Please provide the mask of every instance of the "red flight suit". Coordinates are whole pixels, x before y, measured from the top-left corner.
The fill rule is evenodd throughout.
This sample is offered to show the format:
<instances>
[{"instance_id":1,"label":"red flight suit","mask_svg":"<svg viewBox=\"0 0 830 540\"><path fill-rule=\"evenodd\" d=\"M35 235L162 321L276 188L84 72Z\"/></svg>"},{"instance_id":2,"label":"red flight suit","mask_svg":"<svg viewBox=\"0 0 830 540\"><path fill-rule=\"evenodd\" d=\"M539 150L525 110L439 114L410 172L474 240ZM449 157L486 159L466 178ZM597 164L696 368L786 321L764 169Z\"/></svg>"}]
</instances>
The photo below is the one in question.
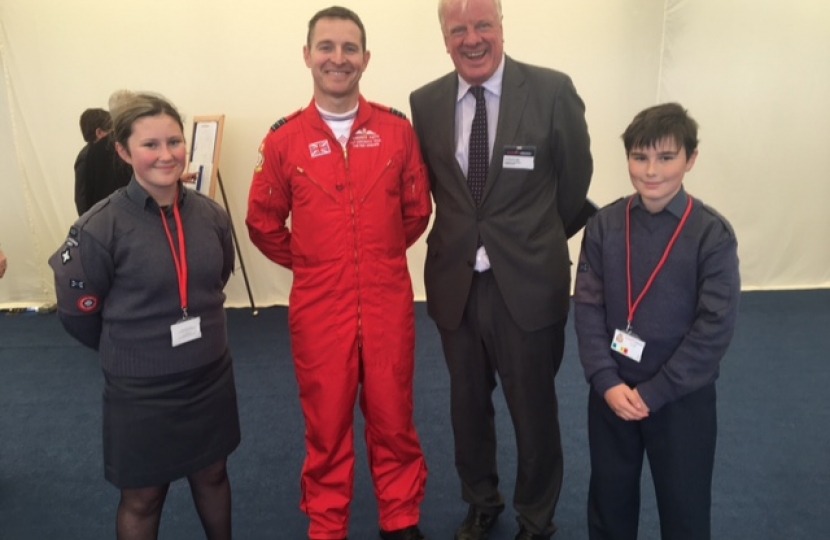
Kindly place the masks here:
<instances>
[{"instance_id":1,"label":"red flight suit","mask_svg":"<svg viewBox=\"0 0 830 540\"><path fill-rule=\"evenodd\" d=\"M306 426L306 457L301 477L302 493L301 509L310 517L309 537L317 539L345 538L347 532L354 473L354 406L359 388L370 468L378 502L381 528L390 531L418 524L427 471L413 422L414 320L413 294L405 252L426 229L431 211L428 180L416 136L408 120L395 110L365 101L361 95L357 114L345 150L337 141L314 104L276 123L263 141L250 192L246 222L251 240L269 259L292 270L294 278L289 300L289 320L294 360Z\"/></svg>"}]
</instances>

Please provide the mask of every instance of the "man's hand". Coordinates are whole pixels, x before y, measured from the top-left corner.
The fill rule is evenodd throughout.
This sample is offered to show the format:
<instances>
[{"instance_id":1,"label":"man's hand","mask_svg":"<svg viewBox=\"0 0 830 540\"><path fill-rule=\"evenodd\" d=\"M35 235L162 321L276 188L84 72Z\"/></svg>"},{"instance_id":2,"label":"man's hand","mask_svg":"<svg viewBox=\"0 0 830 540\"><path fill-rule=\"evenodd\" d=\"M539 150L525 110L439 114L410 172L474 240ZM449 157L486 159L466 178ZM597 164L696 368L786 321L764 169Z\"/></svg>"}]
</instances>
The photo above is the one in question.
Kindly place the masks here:
<instances>
[{"instance_id":1,"label":"man's hand","mask_svg":"<svg viewBox=\"0 0 830 540\"><path fill-rule=\"evenodd\" d=\"M0 252L0 277L1 279L4 275L6 271L7 267L7 259L5 255L1 249Z\"/></svg>"},{"instance_id":2,"label":"man's hand","mask_svg":"<svg viewBox=\"0 0 830 540\"><path fill-rule=\"evenodd\" d=\"M636 389L632 389L623 383L606 390L604 397L609 406L621 419L629 421L637 421L645 418L649 415L649 410Z\"/></svg>"}]
</instances>

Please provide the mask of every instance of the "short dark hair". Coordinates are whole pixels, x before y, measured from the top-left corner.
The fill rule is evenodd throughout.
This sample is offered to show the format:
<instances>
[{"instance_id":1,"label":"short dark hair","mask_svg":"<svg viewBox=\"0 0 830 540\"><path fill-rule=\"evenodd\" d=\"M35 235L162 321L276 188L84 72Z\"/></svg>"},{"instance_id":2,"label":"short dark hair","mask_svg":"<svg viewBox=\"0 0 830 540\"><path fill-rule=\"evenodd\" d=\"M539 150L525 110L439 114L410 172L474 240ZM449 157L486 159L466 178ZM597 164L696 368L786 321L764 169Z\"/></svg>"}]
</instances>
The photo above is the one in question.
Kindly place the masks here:
<instances>
[{"instance_id":1,"label":"short dark hair","mask_svg":"<svg viewBox=\"0 0 830 540\"><path fill-rule=\"evenodd\" d=\"M321 19L339 19L353 21L357 26L361 33L361 45L364 52L366 51L366 34L364 26L358 15L353 11L347 8L339 6L331 6L331 7L318 11L310 20L308 24L307 45L310 49L312 42L312 35L317 22Z\"/></svg>"},{"instance_id":2,"label":"short dark hair","mask_svg":"<svg viewBox=\"0 0 830 540\"><path fill-rule=\"evenodd\" d=\"M162 96L150 93L123 93L112 112L114 129L113 134L114 140L122 145L129 154L128 140L132 134L134 123L141 118L153 116L166 115L174 119L183 131L183 123L181 115L173 105Z\"/></svg>"},{"instance_id":3,"label":"short dark hair","mask_svg":"<svg viewBox=\"0 0 830 540\"><path fill-rule=\"evenodd\" d=\"M79 121L81 132L85 142L90 143L95 142L97 138L96 133L97 128L106 131L110 131L112 124L111 116L109 112L100 108L89 108L82 113Z\"/></svg>"},{"instance_id":4,"label":"short dark hair","mask_svg":"<svg viewBox=\"0 0 830 540\"><path fill-rule=\"evenodd\" d=\"M671 139L685 148L687 160L696 151L698 144L698 124L679 103L666 103L650 107L638 113L624 132L622 136L627 156L633 150L639 148L653 147L661 141L667 138Z\"/></svg>"}]
</instances>

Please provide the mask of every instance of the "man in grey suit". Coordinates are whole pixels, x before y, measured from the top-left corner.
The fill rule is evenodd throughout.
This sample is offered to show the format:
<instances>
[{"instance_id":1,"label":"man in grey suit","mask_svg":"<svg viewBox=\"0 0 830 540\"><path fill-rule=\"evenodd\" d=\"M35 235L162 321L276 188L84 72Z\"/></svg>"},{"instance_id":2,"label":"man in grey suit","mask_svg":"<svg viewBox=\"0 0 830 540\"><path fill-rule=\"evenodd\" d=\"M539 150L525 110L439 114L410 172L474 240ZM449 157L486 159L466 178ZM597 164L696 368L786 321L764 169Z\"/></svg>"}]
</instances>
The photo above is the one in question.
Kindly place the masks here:
<instances>
[{"instance_id":1,"label":"man in grey suit","mask_svg":"<svg viewBox=\"0 0 830 540\"><path fill-rule=\"evenodd\" d=\"M563 467L554 379L562 360L565 324L569 308L570 268L566 231L579 221L592 174L592 160L583 104L567 74L520 63L504 55L501 0L439 0L439 17L445 43L456 70L413 92L410 98L413 122L427 164L436 208L435 221L429 236L425 272L428 312L438 326L451 381L451 408L456 466L469 512L454 536L458 540L483 540L505 507L498 485L492 394L499 376L516 434L518 465L514 502L520 527L516 540L549 539L556 530L553 517L561 486Z\"/></svg>"}]
</instances>

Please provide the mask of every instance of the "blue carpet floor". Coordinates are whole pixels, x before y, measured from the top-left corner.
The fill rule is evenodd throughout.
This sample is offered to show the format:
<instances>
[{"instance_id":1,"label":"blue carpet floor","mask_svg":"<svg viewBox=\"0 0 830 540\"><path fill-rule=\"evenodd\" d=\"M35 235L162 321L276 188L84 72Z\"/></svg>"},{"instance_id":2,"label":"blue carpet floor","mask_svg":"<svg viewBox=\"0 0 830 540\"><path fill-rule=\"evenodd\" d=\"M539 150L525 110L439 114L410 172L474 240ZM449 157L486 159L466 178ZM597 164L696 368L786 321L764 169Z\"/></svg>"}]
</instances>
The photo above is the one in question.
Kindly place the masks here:
<instances>
[{"instance_id":1,"label":"blue carpet floor","mask_svg":"<svg viewBox=\"0 0 830 540\"><path fill-rule=\"evenodd\" d=\"M744 293L738 329L719 381L719 437L714 484L713 529L715 539L817 539L830 537L830 411L826 398L830 384L830 359L823 339L830 330L830 290ZM95 355L64 335L56 315L0 316L0 540L114 539L114 514L119 492L103 480L100 435L100 398L102 378ZM253 317L249 310L229 310L229 329L239 395L243 443L228 461L233 489L235 538L245 540L304 539L308 521L299 509L299 472L303 457L303 427L289 347L286 308L270 308ZM437 333L422 304L417 305L416 421L430 470L421 526L428 539L449 540L466 510L454 471L448 413L448 380ZM565 480L557 514L558 540L586 539L585 503L589 473L586 428L586 387L575 351L573 329L569 327L565 360L557 381L566 464ZM350 534L352 540L377 539L377 515L362 443L362 420L357 412L358 460ZM204 538L185 481L172 485L162 519L160 539L183 540ZM507 502L511 499L515 466L513 435L499 388L496 393L502 485ZM652 489L645 476L640 539L660 538ZM512 540L517 527L510 507L491 535L491 540Z\"/></svg>"}]
</instances>

